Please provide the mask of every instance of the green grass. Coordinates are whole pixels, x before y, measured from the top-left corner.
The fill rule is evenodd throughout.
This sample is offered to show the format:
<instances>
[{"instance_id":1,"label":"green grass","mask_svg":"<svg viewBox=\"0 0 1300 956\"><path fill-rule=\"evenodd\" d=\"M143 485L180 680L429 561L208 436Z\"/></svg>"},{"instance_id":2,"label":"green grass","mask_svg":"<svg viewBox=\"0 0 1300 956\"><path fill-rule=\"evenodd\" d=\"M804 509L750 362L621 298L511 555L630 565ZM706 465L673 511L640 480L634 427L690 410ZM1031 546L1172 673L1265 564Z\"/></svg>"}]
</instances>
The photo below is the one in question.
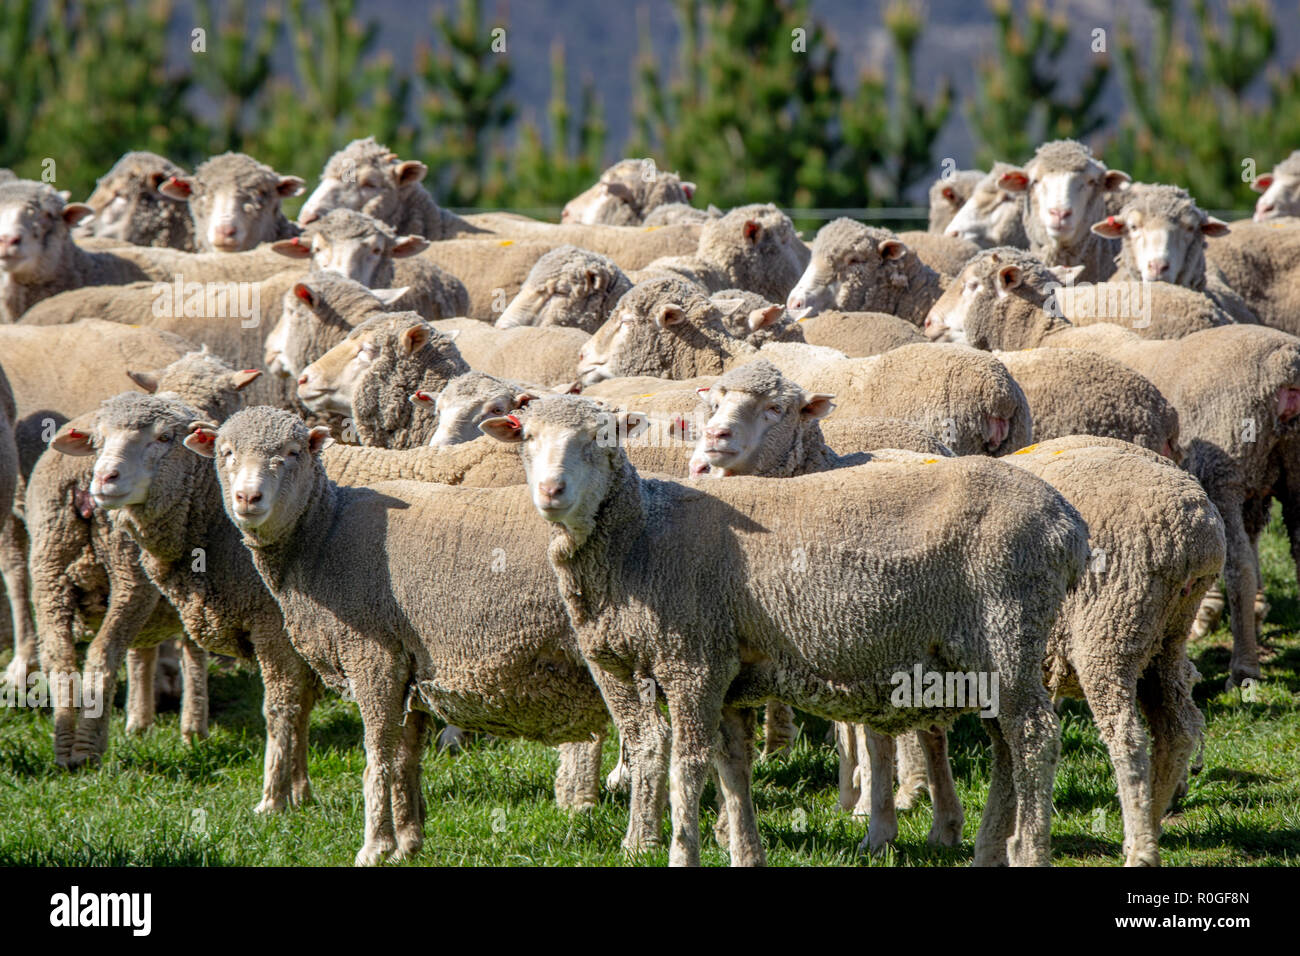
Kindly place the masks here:
<instances>
[{"instance_id":1,"label":"green grass","mask_svg":"<svg viewBox=\"0 0 1300 956\"><path fill-rule=\"evenodd\" d=\"M193 749L180 743L176 713L166 713L143 738L126 738L121 710L114 716L108 753L101 769L68 773L54 767L49 713L0 708L0 865L348 865L361 841L361 724L355 706L330 698L312 717L310 770L317 800L305 809L267 817L251 813L260 796L262 749L260 683L254 673L214 668L212 676L212 737ZM1295 865L1300 859L1300 602L1284 531L1276 515L1260 547L1271 612L1264 630L1264 680L1251 701L1225 687L1230 639L1225 628L1190 648L1202 678L1195 697L1208 717L1203 771L1192 777L1189 795L1166 822L1160 850L1167 866ZM605 796L593 811L571 816L555 808L551 790L556 761L554 750L528 742L477 740L459 757L429 753L425 759L426 841L416 865L623 865L619 844L626 822L626 798ZM804 734L788 756L757 762L754 795L769 861L773 865L968 865L987 790L988 754L978 719L963 716L950 736L953 767L967 819L962 847L942 850L925 844L931 818L927 801L901 816L897 845L875 858L856 855L866 824L837 810L835 751L823 743L825 722L804 716ZM1058 865L1119 865L1122 831L1111 767L1084 703L1070 701L1062 712L1062 760L1056 781L1052 855ZM725 865L726 856L706 834L704 863ZM634 862L663 865L667 851L658 851ZM611 741L605 752L606 771L616 755Z\"/></svg>"}]
</instances>

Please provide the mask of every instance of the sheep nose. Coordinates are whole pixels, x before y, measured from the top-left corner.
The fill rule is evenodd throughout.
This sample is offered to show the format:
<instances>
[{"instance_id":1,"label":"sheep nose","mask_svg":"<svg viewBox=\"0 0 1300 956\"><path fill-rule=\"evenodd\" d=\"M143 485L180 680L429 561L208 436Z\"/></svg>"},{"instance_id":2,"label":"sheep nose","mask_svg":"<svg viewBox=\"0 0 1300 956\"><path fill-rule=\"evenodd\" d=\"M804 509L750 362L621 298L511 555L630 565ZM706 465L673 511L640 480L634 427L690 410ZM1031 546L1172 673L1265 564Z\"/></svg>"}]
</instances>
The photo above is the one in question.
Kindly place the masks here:
<instances>
[{"instance_id":1,"label":"sheep nose","mask_svg":"<svg viewBox=\"0 0 1300 956\"><path fill-rule=\"evenodd\" d=\"M100 473L98 477L101 484L112 482L118 480L120 473L119 469L113 468L115 469Z\"/></svg>"},{"instance_id":2,"label":"sheep nose","mask_svg":"<svg viewBox=\"0 0 1300 956\"><path fill-rule=\"evenodd\" d=\"M544 497L551 499L557 498L565 490L565 483L561 478L553 481L539 483L539 490Z\"/></svg>"},{"instance_id":3,"label":"sheep nose","mask_svg":"<svg viewBox=\"0 0 1300 956\"><path fill-rule=\"evenodd\" d=\"M216 227L216 234L221 237L226 238L231 238L235 237L237 230L233 224L223 224Z\"/></svg>"},{"instance_id":4,"label":"sheep nose","mask_svg":"<svg viewBox=\"0 0 1300 956\"><path fill-rule=\"evenodd\" d=\"M945 234L949 237L960 238L960 234L958 230L953 228L949 228Z\"/></svg>"},{"instance_id":5,"label":"sheep nose","mask_svg":"<svg viewBox=\"0 0 1300 956\"><path fill-rule=\"evenodd\" d=\"M1147 262L1147 270L1150 275L1155 276L1163 275L1169 271L1170 267L1168 260L1164 259L1155 259Z\"/></svg>"},{"instance_id":6,"label":"sheep nose","mask_svg":"<svg viewBox=\"0 0 1300 956\"><path fill-rule=\"evenodd\" d=\"M732 430L725 427L710 427L705 429L705 437L712 440L720 440L730 438L732 434Z\"/></svg>"},{"instance_id":7,"label":"sheep nose","mask_svg":"<svg viewBox=\"0 0 1300 956\"><path fill-rule=\"evenodd\" d=\"M1068 208L1055 208L1049 209L1049 216L1059 222L1063 222L1071 217L1072 213L1072 209Z\"/></svg>"},{"instance_id":8,"label":"sheep nose","mask_svg":"<svg viewBox=\"0 0 1300 956\"><path fill-rule=\"evenodd\" d=\"M304 386L308 384L309 380L309 375L305 372L297 379L297 384L300 386Z\"/></svg>"},{"instance_id":9,"label":"sheep nose","mask_svg":"<svg viewBox=\"0 0 1300 956\"><path fill-rule=\"evenodd\" d=\"M805 296L792 294L787 298L787 310L791 311L802 310L805 306Z\"/></svg>"},{"instance_id":10,"label":"sheep nose","mask_svg":"<svg viewBox=\"0 0 1300 956\"><path fill-rule=\"evenodd\" d=\"M18 246L22 240L21 234L9 234L4 236L0 237L0 248L8 248Z\"/></svg>"},{"instance_id":11,"label":"sheep nose","mask_svg":"<svg viewBox=\"0 0 1300 956\"><path fill-rule=\"evenodd\" d=\"M240 490L236 490L234 496L237 504L245 506L257 503L263 497L261 491L255 491L249 492Z\"/></svg>"}]
</instances>

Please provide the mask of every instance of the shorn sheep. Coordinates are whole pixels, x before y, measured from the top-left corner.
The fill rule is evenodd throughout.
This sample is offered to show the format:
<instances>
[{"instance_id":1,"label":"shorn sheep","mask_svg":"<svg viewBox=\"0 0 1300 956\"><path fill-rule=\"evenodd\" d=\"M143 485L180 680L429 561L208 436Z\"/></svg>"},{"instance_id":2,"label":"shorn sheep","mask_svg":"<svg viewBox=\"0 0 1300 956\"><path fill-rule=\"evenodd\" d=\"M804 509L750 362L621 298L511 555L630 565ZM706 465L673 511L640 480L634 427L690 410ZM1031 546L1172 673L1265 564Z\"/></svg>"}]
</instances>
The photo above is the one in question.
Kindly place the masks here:
<instances>
[{"instance_id":1,"label":"shorn sheep","mask_svg":"<svg viewBox=\"0 0 1300 956\"><path fill-rule=\"evenodd\" d=\"M894 732L953 719L955 712L890 704L888 674L922 668L998 671L1001 683L999 715L986 723L994 742L993 783L975 853L978 864L1048 864L1051 789L1059 747L1057 721L1042 683L1041 663L1052 619L1087 558L1086 527L1075 511L1048 485L1003 463L977 458L869 466L785 480L732 479L708 489L638 477L615 438L628 425L584 398L564 396L533 401L517 415L487 420L482 430L521 447L532 502L552 529L548 553L581 648L632 754L634 787L644 773L671 777L672 864L699 862L699 799L714 760L727 806L732 864L753 865L764 862L750 791L752 719L740 709L776 697L837 720L873 721ZM663 694L671 721L670 767L661 759L670 733L657 702ZM1016 500L1016 508L987 509L989 499ZM937 579L953 592L941 600L931 589Z\"/></svg>"}]
</instances>

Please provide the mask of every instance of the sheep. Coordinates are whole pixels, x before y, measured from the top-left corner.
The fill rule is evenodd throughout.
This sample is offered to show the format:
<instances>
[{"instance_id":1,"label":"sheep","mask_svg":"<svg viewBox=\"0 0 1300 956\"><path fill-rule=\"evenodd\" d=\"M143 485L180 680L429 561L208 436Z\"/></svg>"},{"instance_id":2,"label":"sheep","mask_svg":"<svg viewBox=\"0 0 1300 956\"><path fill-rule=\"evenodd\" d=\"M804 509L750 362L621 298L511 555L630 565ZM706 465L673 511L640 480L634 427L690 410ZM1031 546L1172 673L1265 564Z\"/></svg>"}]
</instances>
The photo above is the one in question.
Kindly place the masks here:
<instances>
[{"instance_id":1,"label":"sheep","mask_svg":"<svg viewBox=\"0 0 1300 956\"><path fill-rule=\"evenodd\" d=\"M336 345L357 325L376 314L387 311L406 298L407 289L370 289L355 281L327 272L306 275L285 291L279 319L265 339L263 361L269 374L296 380L306 366Z\"/></svg>"},{"instance_id":2,"label":"sheep","mask_svg":"<svg viewBox=\"0 0 1300 956\"><path fill-rule=\"evenodd\" d=\"M579 350L577 365L579 382L584 386L612 377L646 375L673 378L717 374L729 367L760 356L760 348L732 336L724 324L722 309L697 285L677 275L658 275L641 282L621 298L611 317ZM842 353L797 342L768 342L761 346L761 355L786 368L802 367L844 357ZM768 309L752 330L779 321L780 312Z\"/></svg>"},{"instance_id":3,"label":"sheep","mask_svg":"<svg viewBox=\"0 0 1300 956\"><path fill-rule=\"evenodd\" d=\"M723 311L722 324L728 333L760 347L770 341L801 342L834 349L851 358L871 356L907 344L924 343L925 339L915 325L888 313L829 311L795 320L782 305L767 302L762 296L739 290L725 290L709 297ZM779 318L773 322L772 314Z\"/></svg>"},{"instance_id":4,"label":"sheep","mask_svg":"<svg viewBox=\"0 0 1300 956\"><path fill-rule=\"evenodd\" d=\"M181 446L198 412L169 395L121 394L103 403L89 432L63 430L51 445L66 454L95 456L91 493L96 505L114 512L114 524L125 529L138 545L141 564L152 582L177 611L190 639L210 652L256 660L262 673L267 737L262 796L254 812L274 812L310 801L311 789L307 769L307 726L319 687L312 672L287 639L279 606L261 583L236 530L224 516L214 471Z\"/></svg>"},{"instance_id":5,"label":"sheep","mask_svg":"<svg viewBox=\"0 0 1300 956\"><path fill-rule=\"evenodd\" d=\"M723 212L711 203L706 209L700 209L685 203L677 203L667 203L656 207L647 214L642 224L647 227L654 227L685 224L702 225L711 220L722 218Z\"/></svg>"},{"instance_id":6,"label":"sheep","mask_svg":"<svg viewBox=\"0 0 1300 956\"><path fill-rule=\"evenodd\" d=\"M1007 163L997 162L972 190L967 200L948 223L946 235L967 240L982 248L1005 246L1029 249L1029 240L1024 223L1025 191L1021 181L1026 182L1024 172Z\"/></svg>"},{"instance_id":7,"label":"sheep","mask_svg":"<svg viewBox=\"0 0 1300 956\"><path fill-rule=\"evenodd\" d=\"M419 762L425 739L426 709L462 727L553 743L582 742L585 748L603 736L609 713L576 645L549 568L539 559L548 536L532 516L526 487L478 489L409 482L382 482L367 488L342 488L328 478L318 457L329 436L323 427L310 429L287 412L261 407L239 412L218 429L199 422L184 443L197 454L216 459L216 467L204 461L207 480L219 482L230 525L284 612L285 624L295 644L329 686L348 690L357 699L365 726L365 840L355 859L360 866L413 855L422 844L423 801L419 791ZM510 599L484 584L493 567L502 568ZM653 806L639 780L634 785L634 806Z\"/></svg>"},{"instance_id":8,"label":"sheep","mask_svg":"<svg viewBox=\"0 0 1300 956\"><path fill-rule=\"evenodd\" d=\"M986 174L980 170L956 170L942 176L931 185L929 191L928 232L941 235L947 234L949 225L953 217L969 198L973 190Z\"/></svg>"},{"instance_id":9,"label":"sheep","mask_svg":"<svg viewBox=\"0 0 1300 956\"><path fill-rule=\"evenodd\" d=\"M1219 278L1243 299L1260 323L1293 334L1300 334L1300 222L1292 217L1258 223L1243 221L1232 223L1231 234L1211 243L1205 252L1208 273Z\"/></svg>"},{"instance_id":10,"label":"sheep","mask_svg":"<svg viewBox=\"0 0 1300 956\"><path fill-rule=\"evenodd\" d=\"M435 446L446 446L475 440L481 436L477 425L488 417L497 417L511 413L540 391L537 387L498 378L481 372L471 371L451 379L443 389L435 394L418 390L410 396L411 402L437 415L437 427L428 444Z\"/></svg>"},{"instance_id":11,"label":"sheep","mask_svg":"<svg viewBox=\"0 0 1300 956\"><path fill-rule=\"evenodd\" d=\"M1026 192L1023 220L1031 251L1050 266L1084 266L1079 281L1099 282L1109 278L1115 271L1114 255L1119 251L1114 241L1091 232L1090 227L1112 211L1107 204L1132 181L1126 172L1108 169L1085 145L1073 140L1056 140L1039 146L1032 160L1022 168L1005 173L999 182L1005 190Z\"/></svg>"},{"instance_id":12,"label":"sheep","mask_svg":"<svg viewBox=\"0 0 1300 956\"><path fill-rule=\"evenodd\" d=\"M189 345L174 335L144 328L131 328L97 320L87 320L51 328L0 325L0 352L16 410L14 435L19 457L19 475L28 476L56 428L131 383L126 370L142 365L165 366L189 351ZM4 679L22 687L28 672L35 669L37 640L30 613L27 534L23 519L20 482L12 514L6 510L0 533L0 565L11 610L15 650Z\"/></svg>"},{"instance_id":13,"label":"sheep","mask_svg":"<svg viewBox=\"0 0 1300 956\"><path fill-rule=\"evenodd\" d=\"M521 327L498 329L472 319L459 318L434 322L432 327L445 334L455 336L456 346L470 367L501 378L532 381L548 387L571 382L582 349L591 337L580 329L557 326Z\"/></svg>"},{"instance_id":14,"label":"sheep","mask_svg":"<svg viewBox=\"0 0 1300 956\"><path fill-rule=\"evenodd\" d=\"M652 211L669 204L689 205L695 191L695 183L683 182L678 174L657 169L652 159L629 159L621 160L603 172L595 185L567 202L561 212L561 223L624 225L641 225Z\"/></svg>"},{"instance_id":15,"label":"sheep","mask_svg":"<svg viewBox=\"0 0 1300 956\"><path fill-rule=\"evenodd\" d=\"M657 702L662 690L671 719L672 865L699 864L699 798L714 755L727 806L732 864L759 865L764 860L749 789L751 719L738 710L774 696L831 718L877 721L885 731L952 721L955 712L890 706L886 675L934 665L1000 673L1000 716L988 723L997 767L975 863L1047 864L1052 780L1059 746L1058 726L1041 679L1041 660L1053 617L1086 559L1086 527L1073 509L1046 484L1002 463L975 458L884 464L784 480L776 500L769 480L735 478L708 489L640 478L611 437L612 416L582 397L559 396L533 401L516 416L487 420L481 428L498 439L520 444L532 503L553 529L548 554L580 646L634 758L634 782L651 767L659 777L667 728ZM815 613L806 593L796 599L791 588L812 568ZM935 601L932 582L952 582L960 593ZM1016 499L1018 508L992 510L983 505L991 497ZM930 542L922 556L914 550L917 533ZM790 548L797 548L792 580Z\"/></svg>"},{"instance_id":16,"label":"sheep","mask_svg":"<svg viewBox=\"0 0 1300 956\"><path fill-rule=\"evenodd\" d=\"M70 420L56 435L52 450L42 455L33 469L25 493L26 524L31 543L30 568L33 604L43 669L51 683L79 676L83 686L100 687L103 700L111 703L117 670L126 650L149 649L181 632L181 622L142 569L138 548L124 529L113 525L91 495L93 461L58 453L60 435L85 436L94 425L95 411ZM258 370L235 371L205 351L188 353L158 372L128 371L139 387L179 398L209 417L224 418L242 405L241 390L261 374ZM71 768L99 760L106 749L109 720L106 710L95 716L79 713L80 703L67 699L54 702L56 764ZM182 666L185 684L181 718L181 736L188 743L207 736L206 651L186 639ZM153 722L153 696L146 687L128 687L128 732L141 733ZM94 634L81 674L76 664L75 632L89 628ZM135 675L146 668L131 660L127 671Z\"/></svg>"},{"instance_id":17,"label":"sheep","mask_svg":"<svg viewBox=\"0 0 1300 956\"><path fill-rule=\"evenodd\" d=\"M824 310L887 312L920 326L926 313L943 290L939 274L924 263L892 232L841 217L822 227L814 241L810 260L805 271L786 299L787 308L799 318Z\"/></svg>"},{"instance_id":18,"label":"sheep","mask_svg":"<svg viewBox=\"0 0 1300 956\"><path fill-rule=\"evenodd\" d=\"M141 268L115 252L88 252L78 247L68 231L92 211L88 205L68 202L48 185L22 180L0 184L0 266L0 322L13 323L37 302L61 292L86 286L126 283L149 278Z\"/></svg>"},{"instance_id":19,"label":"sheep","mask_svg":"<svg viewBox=\"0 0 1300 956\"><path fill-rule=\"evenodd\" d=\"M1202 292L1238 322L1256 322L1257 318L1239 295L1225 285L1217 274L1207 276L1205 257L1207 239L1229 235L1229 225L1203 211L1185 190L1173 186L1138 183L1123 192L1123 203L1118 213L1092 225L1092 231L1104 237L1121 240L1114 281L1168 282Z\"/></svg>"},{"instance_id":20,"label":"sheep","mask_svg":"<svg viewBox=\"0 0 1300 956\"><path fill-rule=\"evenodd\" d=\"M641 270L642 277L658 271L678 274L712 292L733 288L755 292L775 301L783 301L808 262L808 248L800 241L790 219L772 205L751 204L733 209L720 218L705 223L700 231L699 244L693 255L670 256L652 261Z\"/></svg>"},{"instance_id":21,"label":"sheep","mask_svg":"<svg viewBox=\"0 0 1300 956\"><path fill-rule=\"evenodd\" d=\"M965 239L924 231L907 230L897 234L898 238L926 265L938 273L946 280L958 274L966 262L979 251L979 246Z\"/></svg>"},{"instance_id":22,"label":"sheep","mask_svg":"<svg viewBox=\"0 0 1300 956\"><path fill-rule=\"evenodd\" d=\"M300 177L283 175L242 153L227 152L209 159L198 166L192 176L172 175L158 187L160 193L171 200L186 203L194 226L195 243L199 251L229 253L249 250L262 243L294 237L299 230L286 219L281 210L282 200L302 193L306 184Z\"/></svg>"},{"instance_id":23,"label":"sheep","mask_svg":"<svg viewBox=\"0 0 1300 956\"><path fill-rule=\"evenodd\" d=\"M17 407L12 389L2 367L0 367L0 529L6 528L13 519L12 511L20 475L19 455L15 438ZM0 647L6 638L14 644L14 660L18 660L24 650L29 658L33 649L19 646L25 636L16 623L14 609L8 605L11 600L6 594L5 602L0 604ZM16 686L24 686L25 674L14 672ZM11 677L7 671L0 673L0 686ZM0 547L0 569L6 568L8 563L3 559L3 549ZM0 535L0 544L7 544L7 535ZM25 605L15 605L23 610L25 617Z\"/></svg>"},{"instance_id":24,"label":"sheep","mask_svg":"<svg viewBox=\"0 0 1300 956\"><path fill-rule=\"evenodd\" d=\"M537 261L529 272L521 289L495 323L497 328L556 325L576 328L592 333L603 324L619 298L632 287L629 278L608 258L570 245L565 245L549 251Z\"/></svg>"},{"instance_id":25,"label":"sheep","mask_svg":"<svg viewBox=\"0 0 1300 956\"><path fill-rule=\"evenodd\" d=\"M754 292L737 289L727 289L709 294L709 299L721 312L721 324L726 333L734 338L743 339L753 345L760 347L768 342L806 342L801 326L781 305L770 302L764 297Z\"/></svg>"},{"instance_id":26,"label":"sheep","mask_svg":"<svg viewBox=\"0 0 1300 956\"><path fill-rule=\"evenodd\" d=\"M1019 349L1040 346L1085 348L1119 360L1146 377L1177 410L1184 468L1199 479L1223 517L1227 539L1224 579L1232 621L1233 643L1229 683L1259 677L1254 615L1249 611L1259 588L1258 558L1253 540L1263 528L1260 519L1250 517L1277 481L1270 461L1300 410L1300 341L1285 333L1261 326L1231 325L1200 331L1177 340L1145 340L1118 326L1102 324L1079 328L1042 310L1055 279L1051 271L1024 252L1005 249L987 251L973 261L959 282L973 281L969 292L938 303L926 323L930 334L988 349Z\"/></svg>"},{"instance_id":27,"label":"sheep","mask_svg":"<svg viewBox=\"0 0 1300 956\"><path fill-rule=\"evenodd\" d=\"M189 252L196 251L193 221L187 209L158 193L159 186L173 176L184 177L187 173L179 166L154 152L134 151L123 155L97 183L86 203L93 210L93 216L83 222L88 235L137 245L166 247Z\"/></svg>"},{"instance_id":28,"label":"sheep","mask_svg":"<svg viewBox=\"0 0 1300 956\"><path fill-rule=\"evenodd\" d=\"M352 416L351 424L362 444L392 449L428 444L435 430L432 416L417 414L408 397L417 391L438 392L454 377L471 371L452 340L412 312L392 312L371 317L354 328L341 342L307 367L297 381L298 398L313 412ZM354 415L354 406L371 409L368 415Z\"/></svg>"},{"instance_id":29,"label":"sheep","mask_svg":"<svg viewBox=\"0 0 1300 956\"><path fill-rule=\"evenodd\" d=\"M1036 348L992 353L1005 367L1025 394L1032 414L1034 441L1041 442L1072 435L1105 436L1131 442L1178 462L1181 457L1178 440L1178 412L1149 380L1120 361L1095 352L1072 348Z\"/></svg>"},{"instance_id":30,"label":"sheep","mask_svg":"<svg viewBox=\"0 0 1300 956\"><path fill-rule=\"evenodd\" d=\"M1254 222L1264 222L1278 218L1300 216L1300 150L1294 150L1288 158L1275 166L1271 173L1256 177L1250 186L1253 190L1262 194L1257 201L1253 216Z\"/></svg>"}]
</instances>

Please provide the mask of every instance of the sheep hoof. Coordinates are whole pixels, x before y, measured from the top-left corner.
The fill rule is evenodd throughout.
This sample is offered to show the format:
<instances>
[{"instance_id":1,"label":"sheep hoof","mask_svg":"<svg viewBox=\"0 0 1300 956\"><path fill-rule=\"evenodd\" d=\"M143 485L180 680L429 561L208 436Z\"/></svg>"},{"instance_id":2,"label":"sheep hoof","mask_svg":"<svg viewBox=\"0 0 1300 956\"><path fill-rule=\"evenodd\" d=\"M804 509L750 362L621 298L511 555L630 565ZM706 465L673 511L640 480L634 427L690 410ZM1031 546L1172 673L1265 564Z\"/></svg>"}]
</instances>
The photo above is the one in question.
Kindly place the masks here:
<instances>
[{"instance_id":1,"label":"sheep hoof","mask_svg":"<svg viewBox=\"0 0 1300 956\"><path fill-rule=\"evenodd\" d=\"M281 798L264 797L260 803L254 807L253 812L257 814L266 814L279 812L284 809L284 800Z\"/></svg>"},{"instance_id":2,"label":"sheep hoof","mask_svg":"<svg viewBox=\"0 0 1300 956\"><path fill-rule=\"evenodd\" d=\"M895 806L898 811L905 811L912 809L921 795L927 791L925 780L917 780L905 784L899 788L895 796Z\"/></svg>"},{"instance_id":3,"label":"sheep hoof","mask_svg":"<svg viewBox=\"0 0 1300 956\"><path fill-rule=\"evenodd\" d=\"M605 782L606 789L614 793L622 793L630 791L631 781L631 775L627 766L620 761L607 776Z\"/></svg>"},{"instance_id":4,"label":"sheep hoof","mask_svg":"<svg viewBox=\"0 0 1300 956\"><path fill-rule=\"evenodd\" d=\"M182 737L183 741L186 745L193 746L209 737L209 731L206 729L191 729L182 731Z\"/></svg>"},{"instance_id":5,"label":"sheep hoof","mask_svg":"<svg viewBox=\"0 0 1300 956\"><path fill-rule=\"evenodd\" d=\"M1152 846L1147 846L1141 852L1130 850L1126 852L1124 866L1129 867L1157 867L1161 866L1158 850Z\"/></svg>"},{"instance_id":6,"label":"sheep hoof","mask_svg":"<svg viewBox=\"0 0 1300 956\"><path fill-rule=\"evenodd\" d=\"M356 855L354 865L360 867L380 866L394 851L395 847L383 844L373 845L367 844L361 848Z\"/></svg>"},{"instance_id":7,"label":"sheep hoof","mask_svg":"<svg viewBox=\"0 0 1300 956\"><path fill-rule=\"evenodd\" d=\"M31 669L31 660L24 656L15 656L11 661L4 672L3 679L0 683L7 683L19 688L25 688L28 673Z\"/></svg>"},{"instance_id":8,"label":"sheep hoof","mask_svg":"<svg viewBox=\"0 0 1300 956\"><path fill-rule=\"evenodd\" d=\"M864 849L874 854L882 852L888 844L892 843L897 837L898 829L896 820L878 822L874 819L869 826L867 837L859 846L860 853Z\"/></svg>"},{"instance_id":9,"label":"sheep hoof","mask_svg":"<svg viewBox=\"0 0 1300 956\"><path fill-rule=\"evenodd\" d=\"M942 820L936 818L928 835L927 842L931 845L954 847L960 846L962 831L964 822L961 817Z\"/></svg>"},{"instance_id":10,"label":"sheep hoof","mask_svg":"<svg viewBox=\"0 0 1300 956\"><path fill-rule=\"evenodd\" d=\"M146 722L142 720L137 720L133 718L129 718L126 725L126 734L134 736L138 736L142 735L152 726L152 722Z\"/></svg>"},{"instance_id":11,"label":"sheep hoof","mask_svg":"<svg viewBox=\"0 0 1300 956\"><path fill-rule=\"evenodd\" d=\"M424 839L423 833L417 830L410 831L399 831L397 835L397 848L390 859L397 861L413 857L419 853L423 845Z\"/></svg>"}]
</instances>

